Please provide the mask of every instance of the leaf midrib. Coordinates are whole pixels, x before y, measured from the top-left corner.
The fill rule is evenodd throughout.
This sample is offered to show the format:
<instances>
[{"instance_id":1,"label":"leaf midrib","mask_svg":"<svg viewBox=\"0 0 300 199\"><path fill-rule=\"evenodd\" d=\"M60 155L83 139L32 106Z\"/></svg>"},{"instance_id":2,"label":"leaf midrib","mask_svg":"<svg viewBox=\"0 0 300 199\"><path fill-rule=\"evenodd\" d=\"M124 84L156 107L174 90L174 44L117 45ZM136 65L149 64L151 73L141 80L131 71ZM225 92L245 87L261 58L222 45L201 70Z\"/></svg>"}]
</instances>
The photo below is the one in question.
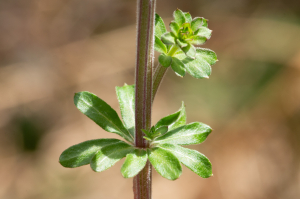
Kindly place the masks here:
<instances>
[{"instance_id":1,"label":"leaf midrib","mask_svg":"<svg viewBox=\"0 0 300 199\"><path fill-rule=\"evenodd\" d=\"M82 98L81 99L82 101L91 107L97 112L105 118L106 118L107 122L108 120L110 124L111 123L114 127L115 125L116 129L118 129L120 133L125 133L123 131L110 120L103 114L100 112L93 106ZM130 139L129 140L133 141L133 138L129 132L130 138L129 136ZM128 138L128 135L124 134L127 138Z\"/></svg>"},{"instance_id":2,"label":"leaf midrib","mask_svg":"<svg viewBox=\"0 0 300 199\"><path fill-rule=\"evenodd\" d=\"M201 133L196 133L186 134L181 136L173 137L165 139L159 140L154 141L153 143L158 143L164 141L162 142L169 140L177 139L183 137L194 135L199 134L203 134L208 132L203 132Z\"/></svg>"}]
</instances>

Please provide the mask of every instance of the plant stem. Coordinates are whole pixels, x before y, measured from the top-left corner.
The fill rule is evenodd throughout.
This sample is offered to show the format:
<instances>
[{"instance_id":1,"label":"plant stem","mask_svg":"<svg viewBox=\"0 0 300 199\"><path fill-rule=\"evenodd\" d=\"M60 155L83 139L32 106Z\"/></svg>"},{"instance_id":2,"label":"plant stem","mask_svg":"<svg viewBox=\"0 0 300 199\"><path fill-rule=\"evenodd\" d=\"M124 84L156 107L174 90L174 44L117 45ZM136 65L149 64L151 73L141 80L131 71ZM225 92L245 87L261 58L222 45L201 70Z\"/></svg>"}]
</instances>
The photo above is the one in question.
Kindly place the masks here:
<instances>
[{"instance_id":1,"label":"plant stem","mask_svg":"<svg viewBox=\"0 0 300 199\"><path fill-rule=\"evenodd\" d=\"M169 67L165 67L159 64L158 64L156 68L155 69L153 76L153 80L152 97L152 102L153 102L158 89L161 82L166 72ZM177 45L173 45L171 49L169 51L167 55L172 56L174 55L179 48Z\"/></svg>"},{"instance_id":2,"label":"plant stem","mask_svg":"<svg viewBox=\"0 0 300 199\"><path fill-rule=\"evenodd\" d=\"M154 54L154 22L155 8L156 0L138 0L137 15L137 45L136 66L135 89L135 146L141 148L148 148L149 144L143 137L143 133L140 129L150 129L151 125L152 92L152 73ZM144 169L134 178L133 182L134 198L137 199L151 199L152 195L152 170L150 162L148 161Z\"/></svg>"}]
</instances>

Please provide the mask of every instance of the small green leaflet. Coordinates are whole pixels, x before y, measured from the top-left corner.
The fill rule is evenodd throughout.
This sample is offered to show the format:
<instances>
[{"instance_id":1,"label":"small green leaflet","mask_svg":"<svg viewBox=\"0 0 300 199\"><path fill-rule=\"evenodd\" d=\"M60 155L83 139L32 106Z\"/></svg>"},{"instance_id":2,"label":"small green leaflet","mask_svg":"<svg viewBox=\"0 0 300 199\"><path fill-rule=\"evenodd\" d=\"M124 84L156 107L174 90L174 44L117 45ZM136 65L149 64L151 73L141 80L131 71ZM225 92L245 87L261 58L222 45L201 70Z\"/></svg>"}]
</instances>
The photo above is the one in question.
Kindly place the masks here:
<instances>
[{"instance_id":1,"label":"small green leaflet","mask_svg":"<svg viewBox=\"0 0 300 199\"><path fill-rule=\"evenodd\" d=\"M114 144L122 142L121 140L115 139L98 139L94 140L91 140L80 143L72 146L67 149L60 155L59 160L60 164L65 167L72 168L73 168L89 164L94 155L103 147Z\"/></svg>"},{"instance_id":2,"label":"small green leaflet","mask_svg":"<svg viewBox=\"0 0 300 199\"><path fill-rule=\"evenodd\" d=\"M157 129L163 126L168 126L168 129L169 131L184 125L186 124L186 114L184 102L182 102L182 105L180 109L176 112L159 120L155 126L155 129Z\"/></svg>"},{"instance_id":3,"label":"small green leaflet","mask_svg":"<svg viewBox=\"0 0 300 199\"><path fill-rule=\"evenodd\" d=\"M145 166L148 158L147 152L144 150L140 149L136 149L130 153L127 154L126 159L123 165L122 164L121 172L124 178L129 178L133 177L139 173Z\"/></svg>"},{"instance_id":4,"label":"small green leaflet","mask_svg":"<svg viewBox=\"0 0 300 199\"><path fill-rule=\"evenodd\" d=\"M190 75L196 78L208 78L211 73L211 65L215 64L217 60L217 57L214 51L208 49L202 48L196 48L196 59L191 59L181 52L176 53L174 56L181 60L184 64L187 71Z\"/></svg>"},{"instance_id":5,"label":"small green leaflet","mask_svg":"<svg viewBox=\"0 0 300 199\"><path fill-rule=\"evenodd\" d=\"M161 53L167 53L167 51L168 51L166 46L156 35L155 37L155 41L154 46L155 50Z\"/></svg>"},{"instance_id":6,"label":"small green leaflet","mask_svg":"<svg viewBox=\"0 0 300 199\"><path fill-rule=\"evenodd\" d=\"M89 92L84 91L86 92L80 92L75 94L74 98L74 102L77 108L83 113L91 119L100 126L100 127L109 132L115 133L126 139L128 141L132 143L134 139L127 129L124 126L122 122L114 109L101 99L99 98L95 95Z\"/></svg>"},{"instance_id":7,"label":"small green leaflet","mask_svg":"<svg viewBox=\"0 0 300 199\"><path fill-rule=\"evenodd\" d=\"M185 148L177 145L169 144L161 144L163 145L158 145L158 147L169 151L177 157L179 161L187 167L198 175L204 178L207 178L212 176L212 166L210 162L207 157L197 151Z\"/></svg>"},{"instance_id":8,"label":"small green leaflet","mask_svg":"<svg viewBox=\"0 0 300 199\"><path fill-rule=\"evenodd\" d=\"M171 67L175 73L177 75L181 77L185 76L186 70L184 64L183 65L182 61L175 57L172 57Z\"/></svg>"},{"instance_id":9,"label":"small green leaflet","mask_svg":"<svg viewBox=\"0 0 300 199\"><path fill-rule=\"evenodd\" d=\"M195 59L196 55L196 48L191 44L189 44L185 47L181 48L182 50L185 54L187 56L192 59Z\"/></svg>"},{"instance_id":10,"label":"small green leaflet","mask_svg":"<svg viewBox=\"0 0 300 199\"><path fill-rule=\"evenodd\" d=\"M118 100L119 102L122 118L126 128L127 128L130 133L132 137L134 137L135 123L135 86L133 85L128 85L126 84L122 87L116 87L116 91Z\"/></svg>"},{"instance_id":11,"label":"small green leaflet","mask_svg":"<svg viewBox=\"0 0 300 199\"><path fill-rule=\"evenodd\" d=\"M164 44L168 45L172 45L175 44L175 39L170 32L166 32L168 33L163 34L161 38L161 40Z\"/></svg>"},{"instance_id":12,"label":"small green leaflet","mask_svg":"<svg viewBox=\"0 0 300 199\"><path fill-rule=\"evenodd\" d=\"M160 39L163 34L167 32L165 25L161 17L157 14L155 16L155 36L156 36Z\"/></svg>"},{"instance_id":13,"label":"small green leaflet","mask_svg":"<svg viewBox=\"0 0 300 199\"><path fill-rule=\"evenodd\" d=\"M195 122L187 125L182 126L168 132L162 136L155 139L153 143L156 144L162 144L167 143L171 144L186 145L199 144L203 142L211 132L213 130L207 125L199 122Z\"/></svg>"},{"instance_id":14,"label":"small green leaflet","mask_svg":"<svg viewBox=\"0 0 300 199\"><path fill-rule=\"evenodd\" d=\"M182 168L180 163L178 159L170 152L161 148L156 147L154 148L148 149L148 152L149 160L155 169L161 176L170 180L175 180L180 176L182 172Z\"/></svg>"},{"instance_id":15,"label":"small green leaflet","mask_svg":"<svg viewBox=\"0 0 300 199\"><path fill-rule=\"evenodd\" d=\"M105 147L104 147L99 151L98 151L92 159L90 165L92 169L96 172L101 172L111 167L112 166L127 155L127 154L132 152L135 148L132 146L122 141L115 144L109 145Z\"/></svg>"},{"instance_id":16,"label":"small green leaflet","mask_svg":"<svg viewBox=\"0 0 300 199\"><path fill-rule=\"evenodd\" d=\"M175 12L174 10L173 16L176 23L180 26L186 22L185 14L180 10L178 8Z\"/></svg>"},{"instance_id":17,"label":"small green leaflet","mask_svg":"<svg viewBox=\"0 0 300 199\"><path fill-rule=\"evenodd\" d=\"M167 55L163 53L162 52L158 58L159 63L163 66L165 67L169 67L170 66L172 61L172 57Z\"/></svg>"}]
</instances>

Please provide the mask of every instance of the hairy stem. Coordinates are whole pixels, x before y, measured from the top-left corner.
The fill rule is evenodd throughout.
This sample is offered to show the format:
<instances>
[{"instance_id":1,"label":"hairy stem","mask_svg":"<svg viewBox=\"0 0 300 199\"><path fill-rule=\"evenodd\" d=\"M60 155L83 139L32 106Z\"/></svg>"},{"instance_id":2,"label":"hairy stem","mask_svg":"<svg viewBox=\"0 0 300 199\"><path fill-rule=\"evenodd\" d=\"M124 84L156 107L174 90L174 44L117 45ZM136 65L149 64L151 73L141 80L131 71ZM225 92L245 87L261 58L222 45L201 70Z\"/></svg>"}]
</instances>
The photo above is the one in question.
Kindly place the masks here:
<instances>
[{"instance_id":1,"label":"hairy stem","mask_svg":"<svg viewBox=\"0 0 300 199\"><path fill-rule=\"evenodd\" d=\"M152 97L152 101L153 103L156 94L158 90L160 84L166 72L169 67L165 67L159 64L158 64L156 68L155 69L153 76L153 80ZM176 53L179 48L177 45L173 45L175 46L172 46L167 55L172 56Z\"/></svg>"},{"instance_id":2,"label":"hairy stem","mask_svg":"<svg viewBox=\"0 0 300 199\"><path fill-rule=\"evenodd\" d=\"M154 54L154 22L155 8L156 0L138 0L137 15L137 49L136 62L135 93L135 146L141 148L147 148L149 144L143 137L143 133L140 129L150 129L151 125L152 92L152 73ZM151 165L148 161L144 169L135 177L133 182L134 198L137 199L151 199L152 185L152 176Z\"/></svg>"}]
</instances>

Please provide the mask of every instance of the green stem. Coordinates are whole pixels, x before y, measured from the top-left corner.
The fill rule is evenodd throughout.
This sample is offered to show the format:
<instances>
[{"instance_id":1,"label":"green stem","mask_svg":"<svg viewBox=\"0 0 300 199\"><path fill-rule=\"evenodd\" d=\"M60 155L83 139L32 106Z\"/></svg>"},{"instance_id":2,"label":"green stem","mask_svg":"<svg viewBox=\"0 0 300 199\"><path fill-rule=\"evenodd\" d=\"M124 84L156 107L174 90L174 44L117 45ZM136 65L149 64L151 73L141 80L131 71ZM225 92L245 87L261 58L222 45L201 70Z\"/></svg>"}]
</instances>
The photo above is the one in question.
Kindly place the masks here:
<instances>
[{"instance_id":1,"label":"green stem","mask_svg":"<svg viewBox=\"0 0 300 199\"><path fill-rule=\"evenodd\" d=\"M153 80L152 97L152 101L154 101L155 96L158 90L160 84L166 72L169 67L165 67L158 64L158 65L155 69L153 76ZM172 56L176 53L179 48L177 45L173 45L167 55Z\"/></svg>"},{"instance_id":2,"label":"green stem","mask_svg":"<svg viewBox=\"0 0 300 199\"><path fill-rule=\"evenodd\" d=\"M151 125L152 92L152 73L154 54L154 22L155 8L156 0L138 0L137 27L137 53L136 62L135 93L135 146L141 148L148 148L149 144L143 137L143 133L140 129L150 129ZM150 162L148 161L144 169L135 177L133 182L134 198L137 199L151 199L152 195L152 168Z\"/></svg>"}]
</instances>

